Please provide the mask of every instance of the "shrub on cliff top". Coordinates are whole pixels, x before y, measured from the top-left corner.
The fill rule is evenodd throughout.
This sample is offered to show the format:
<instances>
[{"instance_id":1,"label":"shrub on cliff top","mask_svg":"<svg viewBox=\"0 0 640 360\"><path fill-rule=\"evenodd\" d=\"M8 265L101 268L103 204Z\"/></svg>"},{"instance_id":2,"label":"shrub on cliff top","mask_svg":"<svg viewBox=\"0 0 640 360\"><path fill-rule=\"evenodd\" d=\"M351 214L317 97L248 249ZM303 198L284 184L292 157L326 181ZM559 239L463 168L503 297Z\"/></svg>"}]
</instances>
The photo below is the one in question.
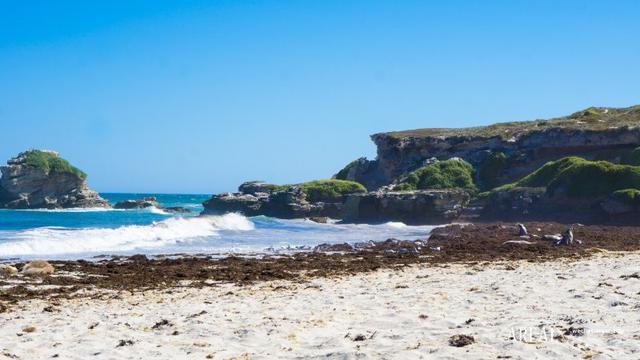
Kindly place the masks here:
<instances>
[{"instance_id":1,"label":"shrub on cliff top","mask_svg":"<svg viewBox=\"0 0 640 360\"><path fill-rule=\"evenodd\" d=\"M73 166L66 160L59 157L56 153L45 151L35 150L31 150L21 154L21 160L24 165L34 167L42 170L48 174L53 173L57 174L70 173L75 175L82 179L86 179L86 174L77 168Z\"/></svg>"},{"instance_id":2,"label":"shrub on cliff top","mask_svg":"<svg viewBox=\"0 0 640 360\"><path fill-rule=\"evenodd\" d=\"M356 193L364 193L367 191L365 187L359 183L352 181L333 179L328 180L319 180L307 182L299 185L302 189L310 202L336 202L341 200L344 195Z\"/></svg>"},{"instance_id":3,"label":"shrub on cliff top","mask_svg":"<svg viewBox=\"0 0 640 360\"><path fill-rule=\"evenodd\" d=\"M623 189L612 192L612 196L613 198L623 203L630 205L636 205L640 200L640 190L636 189Z\"/></svg>"},{"instance_id":4,"label":"shrub on cliff top","mask_svg":"<svg viewBox=\"0 0 640 360\"><path fill-rule=\"evenodd\" d=\"M404 181L394 187L394 190L402 191L411 190L438 189L467 189L476 190L476 186L473 182L472 175L474 170L472 166L464 160L456 159L450 159L445 161L441 161L427 165L410 173Z\"/></svg>"},{"instance_id":5,"label":"shrub on cliff top","mask_svg":"<svg viewBox=\"0 0 640 360\"><path fill-rule=\"evenodd\" d=\"M561 191L569 197L582 197L608 195L615 191L623 189L640 189L640 167L627 165L619 165L604 161L590 161L577 157L569 157L554 161L550 161L537 170L515 183L502 186L492 191L503 191L515 187L545 187L548 193L552 195L556 192Z\"/></svg>"}]
</instances>

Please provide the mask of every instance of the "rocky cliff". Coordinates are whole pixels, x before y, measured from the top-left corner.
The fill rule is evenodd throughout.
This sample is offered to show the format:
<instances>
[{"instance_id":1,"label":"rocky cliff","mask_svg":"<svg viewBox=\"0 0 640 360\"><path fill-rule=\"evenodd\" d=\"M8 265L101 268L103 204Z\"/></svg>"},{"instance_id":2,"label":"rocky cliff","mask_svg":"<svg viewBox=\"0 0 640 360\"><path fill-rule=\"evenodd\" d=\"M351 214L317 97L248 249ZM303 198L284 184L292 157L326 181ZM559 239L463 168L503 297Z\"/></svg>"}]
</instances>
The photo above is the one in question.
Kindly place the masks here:
<instances>
[{"instance_id":1,"label":"rocky cliff","mask_svg":"<svg viewBox=\"0 0 640 360\"><path fill-rule=\"evenodd\" d=\"M484 190L514 181L531 172L549 161L568 156L578 156L591 160L605 160L619 164L634 149L640 145L640 105L627 108L591 108L560 118L522 122L502 123L484 127L457 129L424 129L375 134L371 137L377 147L377 159L372 161L357 159L335 176L341 179L357 181L363 184L370 190L392 183L408 173L422 166L432 158L443 160L455 157L463 158L476 169L475 180Z\"/></svg>"},{"instance_id":2,"label":"rocky cliff","mask_svg":"<svg viewBox=\"0 0 640 360\"><path fill-rule=\"evenodd\" d=\"M109 207L109 203L103 199L94 191L88 188L86 181L86 174L71 165L59 156L56 152L40 150L29 150L7 161L7 165L0 167L2 175L0 179L0 207L16 209L41 208L66 208Z\"/></svg>"}]
</instances>

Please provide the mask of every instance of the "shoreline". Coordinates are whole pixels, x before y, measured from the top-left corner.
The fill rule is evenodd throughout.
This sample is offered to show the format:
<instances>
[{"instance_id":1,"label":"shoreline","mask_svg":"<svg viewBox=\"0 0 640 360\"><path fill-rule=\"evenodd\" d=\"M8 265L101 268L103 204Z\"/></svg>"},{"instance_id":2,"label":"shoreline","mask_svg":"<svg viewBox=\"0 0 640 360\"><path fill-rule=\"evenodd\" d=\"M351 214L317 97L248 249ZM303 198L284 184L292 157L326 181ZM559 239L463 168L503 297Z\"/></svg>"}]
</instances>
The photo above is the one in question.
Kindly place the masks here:
<instances>
[{"instance_id":1,"label":"shoreline","mask_svg":"<svg viewBox=\"0 0 640 360\"><path fill-rule=\"evenodd\" d=\"M215 256L210 254L178 256L174 254L149 258L143 255L113 257L94 260L50 261L56 270L53 275L42 278L19 275L0 279L0 305L7 309L24 300L57 298L66 299L98 296L101 292L124 291L134 292L165 289L179 286L199 289L227 283L248 285L259 282L281 280L301 282L316 278L327 278L356 275L384 269L400 269L415 265L439 267L460 263L470 266L505 261L545 262L559 259L578 260L600 253L632 253L640 250L640 228L630 227L584 226L575 228L575 237L583 244L571 246L555 246L552 241L542 239L542 235L561 233L567 226L555 223L525 223L532 236L524 243L504 243L519 239L516 226L512 223L451 225L434 229L429 239L407 241L392 239L380 242L320 245L312 251L289 254L267 254ZM20 270L26 263L18 262L15 266Z\"/></svg>"}]
</instances>

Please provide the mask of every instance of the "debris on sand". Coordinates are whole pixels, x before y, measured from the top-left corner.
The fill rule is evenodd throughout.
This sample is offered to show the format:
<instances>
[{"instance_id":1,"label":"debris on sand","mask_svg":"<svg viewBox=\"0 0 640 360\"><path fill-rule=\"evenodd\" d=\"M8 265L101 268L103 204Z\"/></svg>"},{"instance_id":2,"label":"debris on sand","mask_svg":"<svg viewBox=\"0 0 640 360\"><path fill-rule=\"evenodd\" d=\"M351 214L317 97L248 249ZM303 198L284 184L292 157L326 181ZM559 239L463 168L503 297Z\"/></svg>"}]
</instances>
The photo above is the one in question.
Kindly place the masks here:
<instances>
[{"instance_id":1,"label":"debris on sand","mask_svg":"<svg viewBox=\"0 0 640 360\"><path fill-rule=\"evenodd\" d=\"M134 341L130 340L120 340L116 346L117 347L119 347L130 346L134 344Z\"/></svg>"},{"instance_id":2,"label":"debris on sand","mask_svg":"<svg viewBox=\"0 0 640 360\"><path fill-rule=\"evenodd\" d=\"M475 341L474 337L469 335L459 334L458 335L454 335L449 338L449 344L450 346L459 347L463 347L474 343Z\"/></svg>"},{"instance_id":3,"label":"debris on sand","mask_svg":"<svg viewBox=\"0 0 640 360\"><path fill-rule=\"evenodd\" d=\"M32 326L28 326L24 328L21 330L25 333L32 333L36 331L36 327Z\"/></svg>"},{"instance_id":4,"label":"debris on sand","mask_svg":"<svg viewBox=\"0 0 640 360\"><path fill-rule=\"evenodd\" d=\"M152 327L152 329L156 330L161 328L173 326L173 325L170 321L166 319L162 319L161 321L155 323Z\"/></svg>"}]
</instances>

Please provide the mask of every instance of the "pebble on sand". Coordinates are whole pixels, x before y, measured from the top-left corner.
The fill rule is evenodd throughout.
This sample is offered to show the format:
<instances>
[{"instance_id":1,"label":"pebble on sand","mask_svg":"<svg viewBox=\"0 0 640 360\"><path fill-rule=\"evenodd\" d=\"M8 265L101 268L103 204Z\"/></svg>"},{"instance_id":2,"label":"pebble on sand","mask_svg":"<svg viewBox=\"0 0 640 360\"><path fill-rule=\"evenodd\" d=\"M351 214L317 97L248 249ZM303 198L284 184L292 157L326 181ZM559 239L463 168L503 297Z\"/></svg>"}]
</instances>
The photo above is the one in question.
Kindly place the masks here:
<instances>
[{"instance_id":1,"label":"pebble on sand","mask_svg":"<svg viewBox=\"0 0 640 360\"><path fill-rule=\"evenodd\" d=\"M449 345L452 346L459 347L463 347L471 344L475 342L475 341L474 337L469 335L460 334L458 335L454 335L450 337L449 341Z\"/></svg>"},{"instance_id":2,"label":"pebble on sand","mask_svg":"<svg viewBox=\"0 0 640 360\"><path fill-rule=\"evenodd\" d=\"M26 264L22 270L22 273L26 275L51 275L54 271L54 267L49 263L45 261L41 260L35 260L27 264Z\"/></svg>"}]
</instances>

